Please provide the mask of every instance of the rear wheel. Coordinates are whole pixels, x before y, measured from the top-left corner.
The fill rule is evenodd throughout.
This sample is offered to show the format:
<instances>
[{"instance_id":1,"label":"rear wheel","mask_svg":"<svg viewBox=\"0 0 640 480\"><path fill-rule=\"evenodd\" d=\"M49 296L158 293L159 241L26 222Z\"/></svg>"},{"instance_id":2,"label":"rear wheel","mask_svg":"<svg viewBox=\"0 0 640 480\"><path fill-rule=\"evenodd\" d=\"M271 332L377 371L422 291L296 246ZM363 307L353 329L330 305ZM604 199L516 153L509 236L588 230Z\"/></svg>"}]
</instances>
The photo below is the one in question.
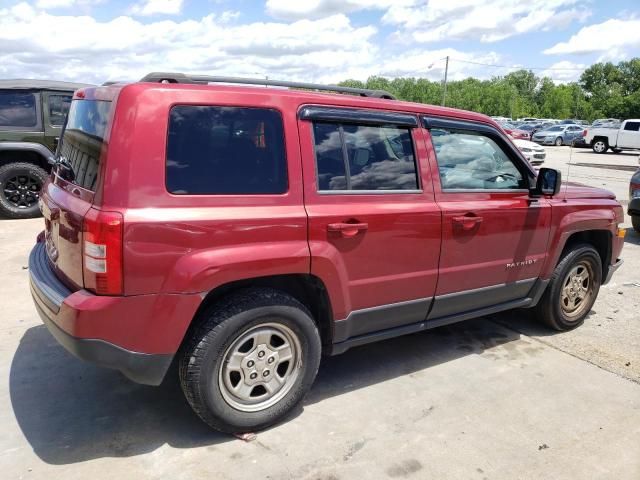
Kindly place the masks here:
<instances>
[{"instance_id":1,"label":"rear wheel","mask_svg":"<svg viewBox=\"0 0 640 480\"><path fill-rule=\"evenodd\" d=\"M321 356L321 344L318 330L307 309L294 298L273 289L249 289L234 294L203 313L202 322L183 350L180 360L180 378L183 391L193 409L203 421L213 428L228 433L240 433L261 430L279 421L299 404L315 379Z\"/></svg>"},{"instance_id":2,"label":"rear wheel","mask_svg":"<svg viewBox=\"0 0 640 480\"><path fill-rule=\"evenodd\" d=\"M613 147L611 148L612 152L617 154L622 152L622 149L617 148L613 148Z\"/></svg>"},{"instance_id":3,"label":"rear wheel","mask_svg":"<svg viewBox=\"0 0 640 480\"><path fill-rule=\"evenodd\" d=\"M631 217L633 229L637 232L640 233L640 216L633 216Z\"/></svg>"},{"instance_id":4,"label":"rear wheel","mask_svg":"<svg viewBox=\"0 0 640 480\"><path fill-rule=\"evenodd\" d=\"M602 266L599 254L591 245L582 244L574 247L566 253L555 269L545 293L536 308L535 313L538 320L556 330L561 331L571 330L582 324L595 302L602 280Z\"/></svg>"},{"instance_id":5,"label":"rear wheel","mask_svg":"<svg viewBox=\"0 0 640 480\"><path fill-rule=\"evenodd\" d=\"M608 145L606 141L602 139L596 139L592 144L592 148L595 153L603 154L606 153L607 149L608 149Z\"/></svg>"},{"instance_id":6,"label":"rear wheel","mask_svg":"<svg viewBox=\"0 0 640 480\"><path fill-rule=\"evenodd\" d=\"M41 190L48 176L47 172L40 167L30 163L22 162L17 162L4 165L0 168L0 214L10 218L28 218L40 215L38 204Z\"/></svg>"}]
</instances>

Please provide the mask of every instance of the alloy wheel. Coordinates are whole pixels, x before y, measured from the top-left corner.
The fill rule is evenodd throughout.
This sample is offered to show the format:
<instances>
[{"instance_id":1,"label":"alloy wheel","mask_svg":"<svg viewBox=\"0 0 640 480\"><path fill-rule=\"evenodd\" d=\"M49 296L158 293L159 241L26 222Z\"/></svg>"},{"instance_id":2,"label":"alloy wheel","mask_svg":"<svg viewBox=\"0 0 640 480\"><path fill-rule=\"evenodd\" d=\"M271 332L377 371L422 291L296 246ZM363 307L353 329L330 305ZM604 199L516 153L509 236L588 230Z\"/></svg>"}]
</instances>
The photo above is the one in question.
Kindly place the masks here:
<instances>
[{"instance_id":1,"label":"alloy wheel","mask_svg":"<svg viewBox=\"0 0 640 480\"><path fill-rule=\"evenodd\" d=\"M266 409L280 401L292 388L301 370L301 345L297 335L289 328L279 323L267 323L256 326L241 334L225 352L223 363L219 371L218 385L225 401L235 409L245 412L254 412Z\"/></svg>"},{"instance_id":2,"label":"alloy wheel","mask_svg":"<svg viewBox=\"0 0 640 480\"><path fill-rule=\"evenodd\" d=\"M585 309L590 307L590 300L593 295L594 288L594 284L593 280L594 276L592 267L588 262L584 261L575 265L568 273L562 285L561 296L561 309L566 316L571 319L579 317L583 314Z\"/></svg>"},{"instance_id":3,"label":"alloy wheel","mask_svg":"<svg viewBox=\"0 0 640 480\"><path fill-rule=\"evenodd\" d=\"M42 186L40 180L27 174L19 174L11 177L6 181L2 189L2 193L7 201L16 208L25 209L33 207L39 201L39 193Z\"/></svg>"},{"instance_id":4,"label":"alloy wheel","mask_svg":"<svg viewBox=\"0 0 640 480\"><path fill-rule=\"evenodd\" d=\"M593 148L595 152L600 153L604 152L606 150L606 146L604 142L602 141L598 141L593 144Z\"/></svg>"}]
</instances>

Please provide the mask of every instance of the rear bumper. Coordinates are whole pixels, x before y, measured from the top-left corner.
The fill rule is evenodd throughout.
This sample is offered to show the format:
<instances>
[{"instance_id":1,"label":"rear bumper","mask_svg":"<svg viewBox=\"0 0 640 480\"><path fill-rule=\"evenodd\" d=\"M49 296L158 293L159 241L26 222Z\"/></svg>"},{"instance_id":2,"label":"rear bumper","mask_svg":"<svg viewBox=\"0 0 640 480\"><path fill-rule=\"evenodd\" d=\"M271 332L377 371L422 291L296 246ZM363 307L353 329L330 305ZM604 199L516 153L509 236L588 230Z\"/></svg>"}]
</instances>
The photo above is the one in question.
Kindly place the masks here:
<instances>
[{"instance_id":1,"label":"rear bumper","mask_svg":"<svg viewBox=\"0 0 640 480\"><path fill-rule=\"evenodd\" d=\"M135 382L150 385L160 385L199 303L199 296L196 304L192 295L146 295L126 297L110 297L94 295L85 290L71 291L57 278L50 265L46 256L44 244L38 242L29 256L30 289L37 311L47 328L60 344L76 357L103 367L116 369Z\"/></svg>"}]
</instances>

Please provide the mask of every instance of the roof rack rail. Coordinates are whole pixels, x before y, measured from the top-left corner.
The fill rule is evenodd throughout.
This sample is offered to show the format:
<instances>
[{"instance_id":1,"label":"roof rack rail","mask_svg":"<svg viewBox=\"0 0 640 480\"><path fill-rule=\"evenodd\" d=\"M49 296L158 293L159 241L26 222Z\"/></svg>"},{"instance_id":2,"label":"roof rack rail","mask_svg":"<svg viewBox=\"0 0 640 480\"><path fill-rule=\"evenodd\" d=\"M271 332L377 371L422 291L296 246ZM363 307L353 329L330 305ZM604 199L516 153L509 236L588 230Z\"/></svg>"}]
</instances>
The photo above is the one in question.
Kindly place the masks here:
<instances>
[{"instance_id":1,"label":"roof rack rail","mask_svg":"<svg viewBox=\"0 0 640 480\"><path fill-rule=\"evenodd\" d=\"M139 82L176 83L203 84L214 83L225 83L284 87L352 94L367 97L387 99L396 99L393 95L386 91L382 90L373 90L361 88L347 87L332 85L276 80L235 77L200 75L188 75L181 73L151 72L143 77Z\"/></svg>"}]
</instances>

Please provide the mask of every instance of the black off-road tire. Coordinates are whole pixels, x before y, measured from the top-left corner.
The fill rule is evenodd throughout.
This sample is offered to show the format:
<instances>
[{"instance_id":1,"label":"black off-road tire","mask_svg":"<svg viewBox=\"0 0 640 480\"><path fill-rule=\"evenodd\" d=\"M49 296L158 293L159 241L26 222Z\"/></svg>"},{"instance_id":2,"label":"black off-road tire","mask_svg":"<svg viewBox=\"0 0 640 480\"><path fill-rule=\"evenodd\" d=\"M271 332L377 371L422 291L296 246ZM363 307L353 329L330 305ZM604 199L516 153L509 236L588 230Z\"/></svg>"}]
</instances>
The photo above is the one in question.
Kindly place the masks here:
<instances>
[{"instance_id":1,"label":"black off-road tire","mask_svg":"<svg viewBox=\"0 0 640 480\"><path fill-rule=\"evenodd\" d=\"M201 313L199 323L181 350L179 360L179 376L182 389L189 403L197 415L212 428L227 433L237 434L262 430L280 421L300 403L312 385L317 374L322 352L320 335L311 315L304 305L285 293L270 288L253 288L235 292ZM276 403L262 410L251 412L239 410L225 400L218 380L223 366L224 355L237 339L251 329L262 324L279 322L297 335L301 348L299 372L289 391Z\"/></svg>"},{"instance_id":2,"label":"black off-road tire","mask_svg":"<svg viewBox=\"0 0 640 480\"><path fill-rule=\"evenodd\" d=\"M589 244L578 244L570 249L559 262L551 277L550 282L542 298L534 310L534 314L537 320L558 331L568 331L580 326L590 311L597 297L602 281L602 264L600 256L596 250ZM562 290L567 277L573 267L581 262L588 262L593 273L592 284L593 290L580 315L574 318L567 316L561 307L562 295Z\"/></svg>"},{"instance_id":3,"label":"black off-road tire","mask_svg":"<svg viewBox=\"0 0 640 480\"><path fill-rule=\"evenodd\" d=\"M40 167L31 163L23 162L16 162L3 165L0 168L0 215L10 218L16 219L37 217L41 214L37 201L27 207L14 205L7 197L5 193L5 188L10 180L18 176L23 177L28 177L39 183L38 196L42 187L48 178L48 173Z\"/></svg>"},{"instance_id":4,"label":"black off-road tire","mask_svg":"<svg viewBox=\"0 0 640 480\"><path fill-rule=\"evenodd\" d=\"M632 225L633 229L637 232L640 233L640 217L639 215L635 215L631 217Z\"/></svg>"}]
</instances>

